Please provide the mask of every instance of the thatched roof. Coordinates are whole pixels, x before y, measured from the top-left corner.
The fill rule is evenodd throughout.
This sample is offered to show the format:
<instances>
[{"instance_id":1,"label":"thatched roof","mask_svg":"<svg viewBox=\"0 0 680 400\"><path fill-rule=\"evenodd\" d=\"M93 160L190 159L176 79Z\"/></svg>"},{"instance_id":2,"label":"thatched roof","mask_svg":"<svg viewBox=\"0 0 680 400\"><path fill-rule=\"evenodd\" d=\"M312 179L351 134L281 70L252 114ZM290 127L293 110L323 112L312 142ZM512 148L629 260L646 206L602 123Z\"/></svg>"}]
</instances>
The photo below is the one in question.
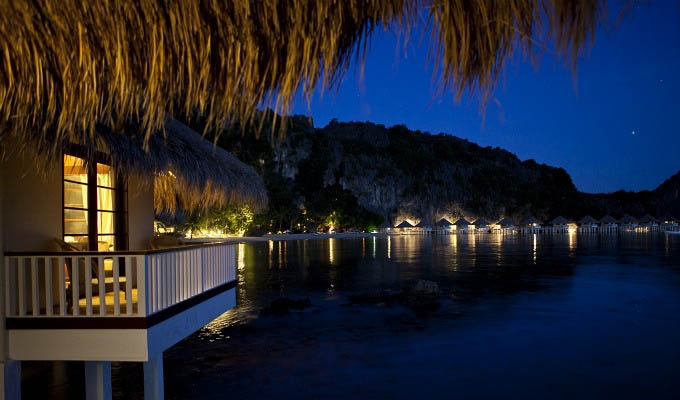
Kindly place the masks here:
<instances>
[{"instance_id":1,"label":"thatched roof","mask_svg":"<svg viewBox=\"0 0 680 400\"><path fill-rule=\"evenodd\" d=\"M658 223L659 221L659 220L652 216L648 214L645 214L644 216L640 218L640 223Z\"/></svg>"},{"instance_id":2,"label":"thatched roof","mask_svg":"<svg viewBox=\"0 0 680 400\"><path fill-rule=\"evenodd\" d=\"M387 229L392 228L392 225L386 220L382 222L379 227L381 229Z\"/></svg>"},{"instance_id":3,"label":"thatched roof","mask_svg":"<svg viewBox=\"0 0 680 400\"><path fill-rule=\"evenodd\" d=\"M543 223L542 222L533 216L526 217L521 223L522 226L527 226L535 224L539 225Z\"/></svg>"},{"instance_id":4,"label":"thatched roof","mask_svg":"<svg viewBox=\"0 0 680 400\"><path fill-rule=\"evenodd\" d=\"M508 227L513 226L515 225L513 220L509 218L504 218L496 224L502 227Z\"/></svg>"},{"instance_id":5,"label":"thatched roof","mask_svg":"<svg viewBox=\"0 0 680 400\"><path fill-rule=\"evenodd\" d=\"M130 120L140 120L145 139L164 128L166 115L199 115L207 121L207 129L218 128L233 120L248 121L258 107L268 104L285 114L300 89L309 99L316 89L337 87L351 60L362 62L370 35L381 26L406 38L414 25L433 36L430 60L437 70L439 88L461 93L489 95L506 61L519 52L529 55L549 46L553 54L573 66L581 49L591 40L601 15L606 11L604 0L571 2L559 0L512 0L480 3L461 0L364 0L360 1L272 0L215 1L139 0L135 2L52 0L12 1L0 1L0 132L19 138L32 134L43 140L81 142L97 136L97 124L104 124L116 130Z\"/></svg>"},{"instance_id":6,"label":"thatched roof","mask_svg":"<svg viewBox=\"0 0 680 400\"><path fill-rule=\"evenodd\" d=\"M448 219L444 218L442 218L437 222L437 226L442 227L449 227L453 225Z\"/></svg>"},{"instance_id":7,"label":"thatched roof","mask_svg":"<svg viewBox=\"0 0 680 400\"><path fill-rule=\"evenodd\" d=\"M565 225L569 223L569 221L565 218L561 216L557 216L557 217L550 221L550 225Z\"/></svg>"},{"instance_id":8,"label":"thatched roof","mask_svg":"<svg viewBox=\"0 0 680 400\"><path fill-rule=\"evenodd\" d=\"M459 226L464 226L466 227L472 224L464 218L462 217L460 218L454 222L454 225Z\"/></svg>"},{"instance_id":9,"label":"thatched roof","mask_svg":"<svg viewBox=\"0 0 680 400\"><path fill-rule=\"evenodd\" d=\"M479 218L473 222L473 225L477 227L490 225L490 224L487 220L483 218Z\"/></svg>"},{"instance_id":10,"label":"thatched roof","mask_svg":"<svg viewBox=\"0 0 680 400\"><path fill-rule=\"evenodd\" d=\"M676 222L679 220L670 214L665 214L659 218L661 220L659 221L670 222Z\"/></svg>"},{"instance_id":11,"label":"thatched roof","mask_svg":"<svg viewBox=\"0 0 680 400\"><path fill-rule=\"evenodd\" d=\"M406 220L395 227L397 228L413 228L414 226Z\"/></svg>"},{"instance_id":12,"label":"thatched roof","mask_svg":"<svg viewBox=\"0 0 680 400\"><path fill-rule=\"evenodd\" d=\"M597 224L598 222L598 221L589 215L587 215L580 220L579 219L578 224Z\"/></svg>"},{"instance_id":13,"label":"thatched roof","mask_svg":"<svg viewBox=\"0 0 680 400\"><path fill-rule=\"evenodd\" d=\"M422 220L415 226L418 227L425 228L429 228L431 225L424 220Z\"/></svg>"},{"instance_id":14,"label":"thatched roof","mask_svg":"<svg viewBox=\"0 0 680 400\"><path fill-rule=\"evenodd\" d=\"M607 214L601 218L599 222L602 224L616 224L617 222L618 221L611 216Z\"/></svg>"},{"instance_id":15,"label":"thatched roof","mask_svg":"<svg viewBox=\"0 0 680 400\"><path fill-rule=\"evenodd\" d=\"M146 143L140 133L135 134L136 125L130 123L120 131L115 132L104 126L99 126L96 140L78 143L87 161L91 160L95 152L105 152L109 157L113 168L125 175L136 175L145 177L144 181L153 182L155 206L157 212L169 211L174 212L179 208L189 210L236 204L248 204L257 210L267 205L267 193L261 178L254 170L223 149L216 146L180 122L170 118L165 118L165 136L158 134L152 136ZM57 149L38 141L28 143L32 151L25 153L35 158L35 162L39 164L61 159L61 151L69 143L64 143ZM0 145L5 141L0 139Z\"/></svg>"},{"instance_id":16,"label":"thatched roof","mask_svg":"<svg viewBox=\"0 0 680 400\"><path fill-rule=\"evenodd\" d=\"M622 224L634 224L638 223L638 220L635 218L627 214L618 221Z\"/></svg>"}]
</instances>

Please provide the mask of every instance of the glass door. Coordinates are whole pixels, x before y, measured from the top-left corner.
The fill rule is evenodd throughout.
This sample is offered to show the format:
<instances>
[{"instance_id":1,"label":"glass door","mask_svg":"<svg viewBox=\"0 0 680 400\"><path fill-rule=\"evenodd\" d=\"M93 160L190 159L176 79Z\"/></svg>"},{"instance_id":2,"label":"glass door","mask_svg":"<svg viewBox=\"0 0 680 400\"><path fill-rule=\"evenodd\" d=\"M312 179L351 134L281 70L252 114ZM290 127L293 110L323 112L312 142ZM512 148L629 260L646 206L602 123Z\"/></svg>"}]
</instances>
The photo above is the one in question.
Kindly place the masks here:
<instances>
[{"instance_id":1,"label":"glass door","mask_svg":"<svg viewBox=\"0 0 680 400\"><path fill-rule=\"evenodd\" d=\"M63 161L63 240L82 251L108 251L123 250L127 248L126 197L125 187L110 165L100 160L88 164L83 158L70 154L64 154Z\"/></svg>"}]
</instances>

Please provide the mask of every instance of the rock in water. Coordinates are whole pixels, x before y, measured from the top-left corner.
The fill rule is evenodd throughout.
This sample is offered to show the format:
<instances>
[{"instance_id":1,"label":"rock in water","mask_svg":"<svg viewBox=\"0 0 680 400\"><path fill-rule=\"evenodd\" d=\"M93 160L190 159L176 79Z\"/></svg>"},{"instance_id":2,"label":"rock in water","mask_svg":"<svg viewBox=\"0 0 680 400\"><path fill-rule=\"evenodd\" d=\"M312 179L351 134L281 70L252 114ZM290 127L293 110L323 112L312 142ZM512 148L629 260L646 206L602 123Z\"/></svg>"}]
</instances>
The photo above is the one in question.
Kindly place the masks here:
<instances>
[{"instance_id":1,"label":"rock in water","mask_svg":"<svg viewBox=\"0 0 680 400\"><path fill-rule=\"evenodd\" d=\"M424 311L436 310L440 305L440 291L437 283L432 281L424 280L418 280L410 289L407 294L405 301L407 305L417 310Z\"/></svg>"},{"instance_id":2,"label":"rock in water","mask_svg":"<svg viewBox=\"0 0 680 400\"><path fill-rule=\"evenodd\" d=\"M273 300L270 305L262 310L261 313L265 315L280 315L285 314L292 310L302 310L311 306L311 302L308 298L302 299L293 299L284 297Z\"/></svg>"}]
</instances>

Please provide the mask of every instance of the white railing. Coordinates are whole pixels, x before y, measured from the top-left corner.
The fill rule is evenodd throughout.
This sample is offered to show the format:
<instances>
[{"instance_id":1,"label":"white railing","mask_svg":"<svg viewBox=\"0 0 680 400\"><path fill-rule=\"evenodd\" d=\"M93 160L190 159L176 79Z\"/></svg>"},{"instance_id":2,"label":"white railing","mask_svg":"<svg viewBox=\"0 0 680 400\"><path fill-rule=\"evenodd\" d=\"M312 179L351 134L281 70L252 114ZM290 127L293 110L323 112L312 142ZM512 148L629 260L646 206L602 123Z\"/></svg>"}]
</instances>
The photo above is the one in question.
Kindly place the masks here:
<instances>
[{"instance_id":1,"label":"white railing","mask_svg":"<svg viewBox=\"0 0 680 400\"><path fill-rule=\"evenodd\" d=\"M5 253L5 311L7 317L129 317L146 317L236 279L236 244L212 244L208 245L139 252Z\"/></svg>"}]
</instances>

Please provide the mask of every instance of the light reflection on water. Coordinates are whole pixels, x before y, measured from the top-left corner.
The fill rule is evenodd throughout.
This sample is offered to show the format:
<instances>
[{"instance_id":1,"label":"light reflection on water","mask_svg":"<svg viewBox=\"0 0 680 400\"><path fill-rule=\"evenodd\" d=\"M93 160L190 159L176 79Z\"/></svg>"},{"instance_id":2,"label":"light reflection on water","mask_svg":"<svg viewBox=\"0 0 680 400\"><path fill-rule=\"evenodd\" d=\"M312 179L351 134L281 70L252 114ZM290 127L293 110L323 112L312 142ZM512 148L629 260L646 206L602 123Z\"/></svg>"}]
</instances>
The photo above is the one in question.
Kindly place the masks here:
<instances>
[{"instance_id":1,"label":"light reflection on water","mask_svg":"<svg viewBox=\"0 0 680 400\"><path fill-rule=\"evenodd\" d=\"M657 398L672 397L680 388L670 376L678 377L676 366L680 359L680 263L680 238L649 234L601 235L571 233L556 235L500 235L478 234L320 240L301 241L287 253L287 260L267 255L276 249L257 243L245 245L245 273L239 275L238 306L168 353L168 373L176 376L177 399L183 395L181 381L200 381L201 397L227 391L240 398L277 397L346 398L347 392L365 398L447 397L452 385L463 398L482 393L479 397L498 398L509 392L526 398L559 390L564 397L597 398L601 395L622 398L649 395ZM418 279L435 280L441 289L442 306L433 314L419 315L400 305L348 305L348 296L380 290L402 290ZM278 317L262 316L258 311L280 296L310 298L312 308ZM172 366L189 363L203 373L193 374ZM598 386L603 369L607 371L607 390ZM630 370L641 376L633 381L627 377ZM506 362L493 362L495 358L513 361L509 370ZM331 382L344 381L342 391ZM370 375L369 393L363 384ZM587 391L587 387L600 387L597 392ZM451 382L451 370L459 379Z\"/></svg>"},{"instance_id":2,"label":"light reflection on water","mask_svg":"<svg viewBox=\"0 0 680 400\"><path fill-rule=\"evenodd\" d=\"M496 235L482 234L376 237L368 238L247 243L238 246L237 308L226 313L165 353L166 398L222 398L225 393L238 398L448 398L452 392L463 398L542 397L554 393L566 398L673 398L680 390L680 343L680 238L656 234L593 235L572 233L556 235ZM406 289L419 279L435 281L441 290L441 307L432 313L421 314L401 304L351 305L349 299L353 295ZM140 371L122 363L113 377L120 399L141 397ZM278 297L309 298L313 306L305 310L280 316L261 315L260 311Z\"/></svg>"},{"instance_id":3,"label":"light reflection on water","mask_svg":"<svg viewBox=\"0 0 680 400\"><path fill-rule=\"evenodd\" d=\"M665 255L664 262L677 258L680 238L646 234L606 235L578 234L574 232L568 234L546 235L525 235L476 234L429 236L411 235L346 239L284 241L240 244L238 251L239 287L239 304L266 304L271 298L279 296L306 296L312 293L333 293L338 290L351 292L373 288L403 288L417 278L437 281L443 290L453 290L470 278L469 273L488 274L491 269L493 273L514 274L523 279L522 273L531 277L545 273L549 275L556 269L562 273L580 262L587 262L590 255L608 256L623 264L634 263L646 253L654 256ZM545 269L526 270L529 265Z\"/></svg>"}]
</instances>

